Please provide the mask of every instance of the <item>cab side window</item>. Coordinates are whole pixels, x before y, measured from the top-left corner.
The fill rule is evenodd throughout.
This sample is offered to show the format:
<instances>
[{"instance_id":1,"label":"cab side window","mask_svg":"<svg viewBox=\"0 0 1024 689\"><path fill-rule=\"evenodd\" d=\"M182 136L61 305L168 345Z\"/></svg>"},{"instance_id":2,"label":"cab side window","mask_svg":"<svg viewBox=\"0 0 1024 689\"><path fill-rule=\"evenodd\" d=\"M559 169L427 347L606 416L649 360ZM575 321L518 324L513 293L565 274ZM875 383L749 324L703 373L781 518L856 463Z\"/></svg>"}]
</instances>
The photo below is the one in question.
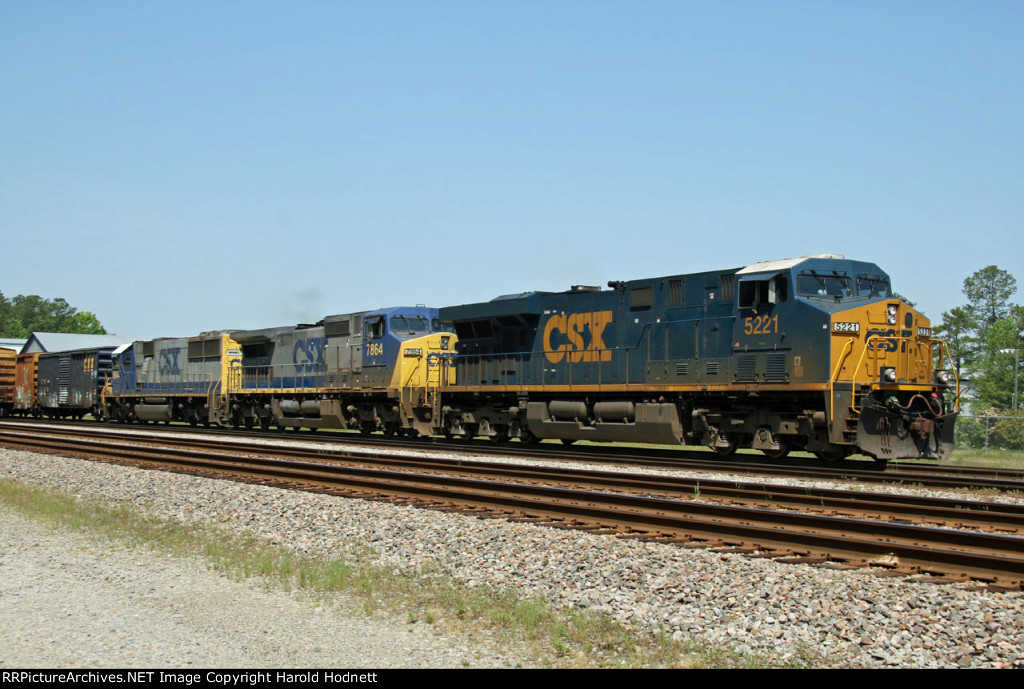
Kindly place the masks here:
<instances>
[{"instance_id":1,"label":"cab side window","mask_svg":"<svg viewBox=\"0 0 1024 689\"><path fill-rule=\"evenodd\" d=\"M364 325L364 337L368 340L380 339L385 335L385 321L383 317L375 317L366 321Z\"/></svg>"}]
</instances>

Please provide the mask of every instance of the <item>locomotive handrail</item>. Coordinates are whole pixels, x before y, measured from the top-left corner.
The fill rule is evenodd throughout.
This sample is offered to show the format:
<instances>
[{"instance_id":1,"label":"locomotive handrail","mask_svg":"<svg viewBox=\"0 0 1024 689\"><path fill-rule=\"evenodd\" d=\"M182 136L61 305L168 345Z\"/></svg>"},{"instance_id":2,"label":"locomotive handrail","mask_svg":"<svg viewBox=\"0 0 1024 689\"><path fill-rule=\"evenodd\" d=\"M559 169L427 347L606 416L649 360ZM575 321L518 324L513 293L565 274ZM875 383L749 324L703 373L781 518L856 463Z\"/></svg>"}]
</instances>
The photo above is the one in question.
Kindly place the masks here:
<instances>
[{"instance_id":1,"label":"locomotive handrail","mask_svg":"<svg viewBox=\"0 0 1024 689\"><path fill-rule=\"evenodd\" d=\"M948 343L944 340L937 338L932 338L933 341L941 343L942 347L939 351L939 368L942 368L942 351L945 350L946 355L950 362L950 369L953 373L955 384L954 411L959 413L960 409L959 398L960 400L960 385L956 367L952 365L953 359L948 348Z\"/></svg>"},{"instance_id":2,"label":"locomotive handrail","mask_svg":"<svg viewBox=\"0 0 1024 689\"><path fill-rule=\"evenodd\" d=\"M847 349L851 349L856 338L848 338L840 355L835 369L830 377L829 384L829 422L835 419L834 411L835 399L834 386L838 379L838 375L847 355ZM855 367L853 377L855 379L857 370Z\"/></svg>"},{"instance_id":3,"label":"locomotive handrail","mask_svg":"<svg viewBox=\"0 0 1024 689\"><path fill-rule=\"evenodd\" d=\"M852 413L858 414L862 411L857 404L856 387L858 382L856 377L867 352L872 350L869 344L872 339L878 339L891 340L900 343L917 340L914 336L869 334L865 339L863 348L851 375L851 404L850 409ZM955 389L954 408L959 413L959 380L954 370ZM928 338L929 343L940 343L949 357L948 345L943 339L933 338ZM838 369L833 375L833 380L830 380L830 389L837 380ZM853 343L852 337L847 344ZM940 363L941 361L941 350L940 348ZM907 352L909 358L909 346Z\"/></svg>"},{"instance_id":4,"label":"locomotive handrail","mask_svg":"<svg viewBox=\"0 0 1024 689\"><path fill-rule=\"evenodd\" d=\"M900 335L890 335L868 334L865 339L863 348L851 375L851 403L850 410L855 414L859 414L861 410L857 405L856 395L857 375L865 356L868 351L876 351L869 347L869 342L873 339L881 339L894 340L898 342L912 338Z\"/></svg>"}]
</instances>

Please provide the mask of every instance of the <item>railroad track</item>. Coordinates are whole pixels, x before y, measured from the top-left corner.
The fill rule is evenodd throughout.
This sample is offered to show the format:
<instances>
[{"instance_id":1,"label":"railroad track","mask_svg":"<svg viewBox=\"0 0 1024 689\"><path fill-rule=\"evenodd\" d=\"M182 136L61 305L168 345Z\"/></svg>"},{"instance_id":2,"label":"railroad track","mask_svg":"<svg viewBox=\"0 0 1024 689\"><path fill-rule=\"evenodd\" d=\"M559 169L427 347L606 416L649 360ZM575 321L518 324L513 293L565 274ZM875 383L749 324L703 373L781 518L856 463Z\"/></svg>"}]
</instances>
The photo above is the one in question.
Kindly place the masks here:
<instances>
[{"instance_id":1,"label":"railroad track","mask_svg":"<svg viewBox=\"0 0 1024 689\"><path fill-rule=\"evenodd\" d=\"M103 432L107 438L83 437L74 429L63 427L51 431L4 428L0 443L38 451L80 455L220 477L375 499L388 499L424 506L610 533L620 536L704 544L808 561L854 566L879 565L901 574L929 574L972 579L1010 588L1024 587L1024 539L1019 535L1024 517L1019 506L957 501L956 506L934 498L918 502L906 496L840 495L841 491L817 491L703 480L696 484L658 476L558 469L551 467L513 467L496 463L385 455L367 450L356 452L330 452L322 447L291 448L232 441L189 441L172 448L170 438ZM947 527L905 523L917 510L930 512L926 518ZM743 504L708 502L710 496ZM812 508L833 514L808 514ZM842 516L843 509L859 517Z\"/></svg>"},{"instance_id":2,"label":"railroad track","mask_svg":"<svg viewBox=\"0 0 1024 689\"><path fill-rule=\"evenodd\" d=\"M725 458L692 449L630 448L610 445L599 447L567 447L560 444L524 445L517 443L496 444L482 439L476 441L429 439L410 440L378 436L363 436L357 433L292 431L273 433L181 426L114 426L85 422L70 424L22 419L14 420L6 419L1 424L51 427L68 425L73 427L108 432L114 429L131 429L153 433L213 434L222 437L226 434L241 438L290 439L330 446L340 442L385 450L413 450L429 448L433 451L543 460L560 460L590 464L722 473L755 476L835 481L851 481L860 484L894 484L928 488L1024 492L1024 471L1016 469L940 465L917 462L890 463L888 467L869 461L847 461L824 463L817 459L793 457L783 460L771 460L757 453L741 453Z\"/></svg>"}]
</instances>

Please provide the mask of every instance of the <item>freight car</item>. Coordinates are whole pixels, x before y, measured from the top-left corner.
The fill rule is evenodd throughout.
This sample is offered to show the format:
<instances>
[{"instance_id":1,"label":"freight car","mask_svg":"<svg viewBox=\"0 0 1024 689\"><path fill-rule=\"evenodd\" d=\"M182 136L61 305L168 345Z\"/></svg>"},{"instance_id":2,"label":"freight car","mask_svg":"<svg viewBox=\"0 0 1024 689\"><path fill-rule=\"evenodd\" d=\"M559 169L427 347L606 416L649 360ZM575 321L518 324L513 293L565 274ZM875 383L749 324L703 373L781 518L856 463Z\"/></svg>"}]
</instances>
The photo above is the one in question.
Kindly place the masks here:
<instances>
[{"instance_id":1,"label":"freight car","mask_svg":"<svg viewBox=\"0 0 1024 689\"><path fill-rule=\"evenodd\" d=\"M104 392L104 416L119 421L178 421L250 428L354 428L366 433L380 430L386 433L430 434L441 401L433 394L438 386L455 380L447 374L455 338L450 332L442 331L436 309L416 306L330 316L315 324L206 334L188 339L167 338L135 343L115 356L115 372Z\"/></svg>"},{"instance_id":2,"label":"freight car","mask_svg":"<svg viewBox=\"0 0 1024 689\"><path fill-rule=\"evenodd\" d=\"M22 353L17 356L15 373L16 373L14 393L15 397L13 414L21 416L40 415L40 411L36 405L36 384L39 353Z\"/></svg>"},{"instance_id":3,"label":"freight car","mask_svg":"<svg viewBox=\"0 0 1024 689\"><path fill-rule=\"evenodd\" d=\"M97 417L102 417L101 393L112 371L112 356L115 346L102 346L71 351L40 353L37 360L35 401L33 406L37 413L41 413L51 418L82 418L89 413Z\"/></svg>"},{"instance_id":4,"label":"freight car","mask_svg":"<svg viewBox=\"0 0 1024 689\"><path fill-rule=\"evenodd\" d=\"M0 416L6 416L13 412L15 400L15 390L17 354L15 350L6 348L0 348Z\"/></svg>"},{"instance_id":5,"label":"freight car","mask_svg":"<svg viewBox=\"0 0 1024 689\"><path fill-rule=\"evenodd\" d=\"M438 429L446 435L532 441L543 438L704 445L724 455L744 446L778 458L797 448L831 461L859 452L881 460L904 457L942 458L951 453L958 383L941 368L944 351L927 318L892 293L889 277L878 266L833 255L814 255L719 271L608 283L608 290L578 285L562 293L534 292L499 297L488 302L441 308L440 318L453 323L457 337L457 382L440 388L444 403Z\"/></svg>"}]
</instances>

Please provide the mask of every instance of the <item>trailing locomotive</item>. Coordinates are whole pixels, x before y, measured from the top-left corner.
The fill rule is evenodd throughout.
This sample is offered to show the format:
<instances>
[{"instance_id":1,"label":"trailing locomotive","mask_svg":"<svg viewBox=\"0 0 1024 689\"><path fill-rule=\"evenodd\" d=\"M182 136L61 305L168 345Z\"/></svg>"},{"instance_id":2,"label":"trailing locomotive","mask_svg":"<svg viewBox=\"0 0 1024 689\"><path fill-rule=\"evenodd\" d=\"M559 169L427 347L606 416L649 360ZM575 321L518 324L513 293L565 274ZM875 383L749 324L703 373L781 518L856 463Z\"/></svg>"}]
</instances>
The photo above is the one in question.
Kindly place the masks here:
<instances>
[{"instance_id":1,"label":"trailing locomotive","mask_svg":"<svg viewBox=\"0 0 1024 689\"><path fill-rule=\"evenodd\" d=\"M113 356L113 374L104 392L102 416L119 422L148 421L180 421L196 425L200 423L229 425L232 417L230 399L231 372L241 364L241 354L236 343L226 333L205 333L193 338L163 338L147 341L139 341L117 348Z\"/></svg>"},{"instance_id":2,"label":"trailing locomotive","mask_svg":"<svg viewBox=\"0 0 1024 689\"><path fill-rule=\"evenodd\" d=\"M251 428L354 428L366 433L375 431L429 434L441 400L434 395L437 387L454 379L447 370L455 337L440 328L436 309L418 306L330 316L316 324L241 331L210 333L187 339L166 338L137 342L116 352L114 374L104 394L104 416L119 421L177 421Z\"/></svg>"},{"instance_id":3,"label":"trailing locomotive","mask_svg":"<svg viewBox=\"0 0 1024 689\"><path fill-rule=\"evenodd\" d=\"M608 290L579 286L562 293L532 292L439 310L442 319L453 323L459 339L457 350L458 383L442 388L445 404L440 430L448 435L484 435L500 440L515 436L526 442L544 438L706 445L724 455L746 446L779 458L798 448L836 460L858 451L881 460L903 457L945 458L952 450L956 387L932 360L937 346L928 320L892 293L888 276L878 266L831 255L764 262L738 269L611 283Z\"/></svg>"},{"instance_id":4,"label":"trailing locomotive","mask_svg":"<svg viewBox=\"0 0 1024 689\"><path fill-rule=\"evenodd\" d=\"M439 412L438 386L450 380L449 363L455 339L438 321L436 308L419 306L394 308L332 316L315 325L237 332L232 335L241 347L242 358L239 383L233 387L233 401L239 418L249 427L256 421L264 428L270 427L348 428L367 433L380 430L389 435L400 433L429 435Z\"/></svg>"}]
</instances>

